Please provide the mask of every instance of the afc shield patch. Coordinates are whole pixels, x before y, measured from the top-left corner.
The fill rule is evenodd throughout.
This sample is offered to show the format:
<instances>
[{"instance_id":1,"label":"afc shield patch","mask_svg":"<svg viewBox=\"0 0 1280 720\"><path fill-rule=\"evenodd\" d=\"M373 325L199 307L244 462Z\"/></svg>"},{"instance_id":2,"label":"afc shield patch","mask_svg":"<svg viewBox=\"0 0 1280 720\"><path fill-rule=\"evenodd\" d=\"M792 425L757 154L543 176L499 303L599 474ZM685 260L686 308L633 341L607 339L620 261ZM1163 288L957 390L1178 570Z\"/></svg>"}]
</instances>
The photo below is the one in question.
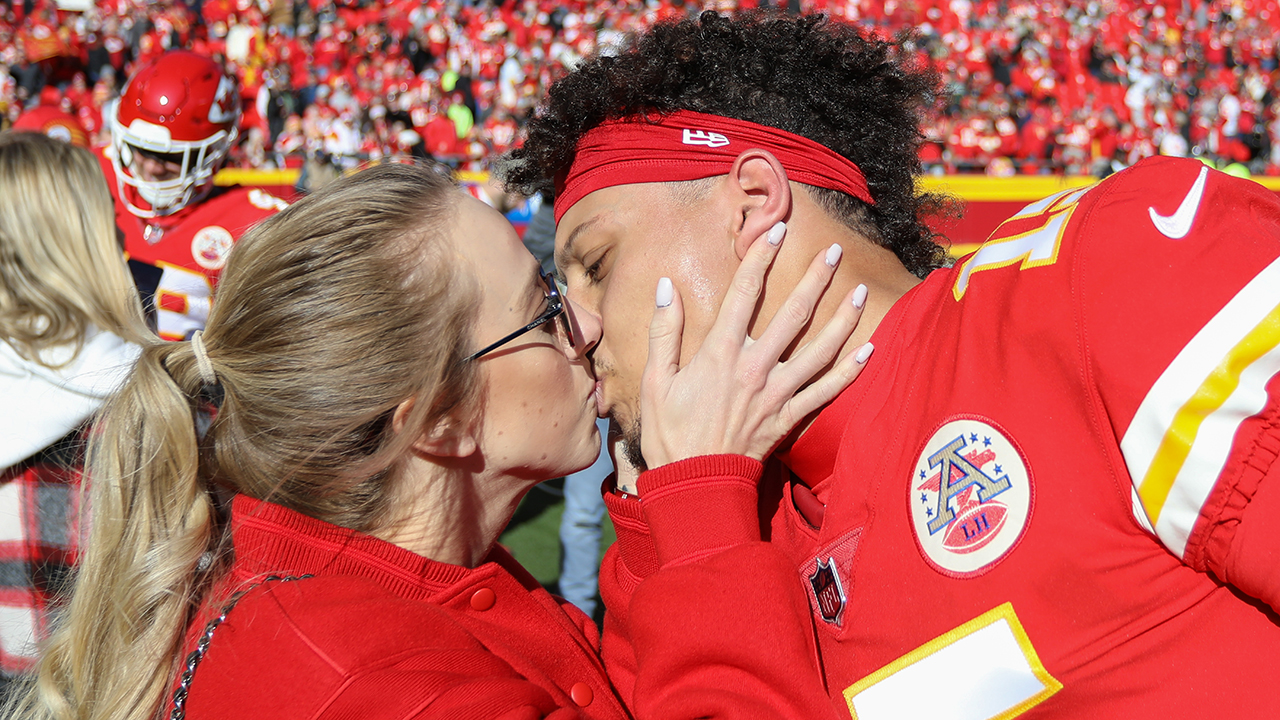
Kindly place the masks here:
<instances>
[{"instance_id":1,"label":"afc shield patch","mask_svg":"<svg viewBox=\"0 0 1280 720\"><path fill-rule=\"evenodd\" d=\"M908 489L908 507L917 544L928 564L946 576L969 577L983 574L1000 562L1018 543L1029 523L1034 501L1032 476L1023 454L1010 437L989 420L975 416L962 416L944 421L925 443L919 455Z\"/></svg>"},{"instance_id":2,"label":"afc shield patch","mask_svg":"<svg viewBox=\"0 0 1280 720\"><path fill-rule=\"evenodd\" d=\"M206 227L198 231L193 238L191 248L192 257L199 266L208 270L219 270L225 265L227 257L235 240L229 231L222 227L214 225Z\"/></svg>"}]
</instances>

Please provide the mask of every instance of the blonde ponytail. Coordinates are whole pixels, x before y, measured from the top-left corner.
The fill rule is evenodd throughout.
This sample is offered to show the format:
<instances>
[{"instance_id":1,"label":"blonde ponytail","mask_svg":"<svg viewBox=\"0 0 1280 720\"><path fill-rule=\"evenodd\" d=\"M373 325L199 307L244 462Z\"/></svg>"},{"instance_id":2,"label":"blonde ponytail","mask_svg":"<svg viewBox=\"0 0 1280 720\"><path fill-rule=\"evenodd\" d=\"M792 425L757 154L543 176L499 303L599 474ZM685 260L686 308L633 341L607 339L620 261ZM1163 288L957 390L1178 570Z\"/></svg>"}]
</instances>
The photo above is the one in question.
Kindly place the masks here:
<instances>
[{"instance_id":1,"label":"blonde ponytail","mask_svg":"<svg viewBox=\"0 0 1280 720\"><path fill-rule=\"evenodd\" d=\"M91 530L74 594L67 611L66 631L56 635L42 662L51 684L70 694L45 695L58 703L53 718L150 718L173 677L174 660L194 603L201 595L196 570L202 556L214 546L215 511L213 499L199 473L199 451L193 419L193 398L198 397L201 383L189 343L155 342L145 347L127 386L110 402L89 453ZM103 648L101 652L83 652L87 648ZM81 592L92 587L100 592Z\"/></svg>"}]
</instances>

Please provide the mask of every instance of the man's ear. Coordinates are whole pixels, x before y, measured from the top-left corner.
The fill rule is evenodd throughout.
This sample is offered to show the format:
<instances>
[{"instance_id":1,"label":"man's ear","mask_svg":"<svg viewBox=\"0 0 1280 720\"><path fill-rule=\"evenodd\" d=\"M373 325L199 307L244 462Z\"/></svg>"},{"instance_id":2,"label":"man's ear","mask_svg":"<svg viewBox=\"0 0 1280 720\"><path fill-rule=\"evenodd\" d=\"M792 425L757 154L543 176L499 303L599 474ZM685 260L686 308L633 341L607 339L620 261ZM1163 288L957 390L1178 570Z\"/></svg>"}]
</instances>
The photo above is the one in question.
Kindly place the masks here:
<instances>
[{"instance_id":1,"label":"man's ear","mask_svg":"<svg viewBox=\"0 0 1280 720\"><path fill-rule=\"evenodd\" d=\"M448 417L424 427L412 445L413 449L424 454L437 457L463 458L474 454L477 448L477 441L468 423L459 422L456 418ZM392 430L397 433L404 430L414 404L414 398L409 398L398 405L393 413L392 422Z\"/></svg>"},{"instance_id":2,"label":"man's ear","mask_svg":"<svg viewBox=\"0 0 1280 720\"><path fill-rule=\"evenodd\" d=\"M736 194L735 200L739 205L734 231L734 244L737 257L742 259L753 242L766 233L778 222L789 220L792 208L792 194L786 171L774 155L764 149L748 149L736 158L728 174L729 189Z\"/></svg>"}]
</instances>

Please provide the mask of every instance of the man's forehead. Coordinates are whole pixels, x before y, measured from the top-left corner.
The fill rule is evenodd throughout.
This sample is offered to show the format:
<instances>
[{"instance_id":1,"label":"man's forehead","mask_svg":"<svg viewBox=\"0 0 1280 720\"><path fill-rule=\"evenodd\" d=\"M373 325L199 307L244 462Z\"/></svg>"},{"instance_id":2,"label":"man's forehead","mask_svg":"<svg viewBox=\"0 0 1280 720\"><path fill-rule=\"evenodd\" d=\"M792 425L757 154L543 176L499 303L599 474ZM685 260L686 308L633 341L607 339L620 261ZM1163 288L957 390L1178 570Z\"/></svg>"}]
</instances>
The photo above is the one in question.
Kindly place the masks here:
<instances>
[{"instance_id":1,"label":"man's forehead","mask_svg":"<svg viewBox=\"0 0 1280 720\"><path fill-rule=\"evenodd\" d=\"M667 191L667 183L636 183L608 187L597 190L585 196L566 211L558 224L556 239L558 247L575 244L578 238L591 231L597 231L607 225L616 225L624 228L651 214L654 208L654 202L663 199L654 196Z\"/></svg>"},{"instance_id":2,"label":"man's forehead","mask_svg":"<svg viewBox=\"0 0 1280 720\"><path fill-rule=\"evenodd\" d=\"M582 236L603 225L612 217L613 213L609 208L597 210L589 215L578 217L568 213L557 228L556 237L557 248L570 252L576 248Z\"/></svg>"},{"instance_id":3,"label":"man's forehead","mask_svg":"<svg viewBox=\"0 0 1280 720\"><path fill-rule=\"evenodd\" d=\"M603 188L587 195L570 207L561 218L556 229L556 243L555 260L558 268L563 269L580 256L586 238L609 227L626 228L635 214L634 209L648 193L646 186L655 184L649 183Z\"/></svg>"}]
</instances>

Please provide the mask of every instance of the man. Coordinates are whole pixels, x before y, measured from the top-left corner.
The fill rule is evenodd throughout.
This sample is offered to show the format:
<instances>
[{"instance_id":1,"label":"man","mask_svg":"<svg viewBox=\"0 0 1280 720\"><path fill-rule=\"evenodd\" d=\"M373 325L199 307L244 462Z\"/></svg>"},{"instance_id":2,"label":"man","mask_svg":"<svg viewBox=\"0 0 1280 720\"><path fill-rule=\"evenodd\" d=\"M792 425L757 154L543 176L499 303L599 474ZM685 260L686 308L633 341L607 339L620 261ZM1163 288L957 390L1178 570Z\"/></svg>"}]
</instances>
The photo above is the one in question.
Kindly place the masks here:
<instances>
[{"instance_id":1,"label":"man","mask_svg":"<svg viewBox=\"0 0 1280 720\"><path fill-rule=\"evenodd\" d=\"M104 153L104 169L116 201L116 219L138 288L162 338L181 341L205 326L213 290L232 245L252 226L287 206L285 202L259 189L214 187L214 178L238 136L240 104L235 81L212 59L185 51L172 51L136 71L109 113L112 144Z\"/></svg>"},{"instance_id":2,"label":"man","mask_svg":"<svg viewBox=\"0 0 1280 720\"><path fill-rule=\"evenodd\" d=\"M556 187L557 261L576 304L601 316L604 335L592 353L603 404L627 437L626 458L640 467L638 396L657 279L669 276L684 300L683 359L697 349L750 242L779 220L789 231L765 284L754 328L763 328L819 249L837 240L845 255L804 343L858 283L870 288L862 320L845 353L872 339L877 355L865 374L762 468L741 458L713 456L656 468L606 497L620 538L604 561L606 663L637 715L905 718L1274 717L1280 702L1269 686L1280 659L1280 462L1280 380L1280 202L1262 187L1176 159L1152 159L1092 187L1046 197L1005 222L976 254L947 269L920 218L937 200L916 192L918 121L934 79L893 46L870 40L855 26L771 15L725 18L706 12L699 18L656 27L619 56L586 62L552 87L508 178L521 193ZM664 658L671 637L705 637L704 653Z\"/></svg>"}]
</instances>

